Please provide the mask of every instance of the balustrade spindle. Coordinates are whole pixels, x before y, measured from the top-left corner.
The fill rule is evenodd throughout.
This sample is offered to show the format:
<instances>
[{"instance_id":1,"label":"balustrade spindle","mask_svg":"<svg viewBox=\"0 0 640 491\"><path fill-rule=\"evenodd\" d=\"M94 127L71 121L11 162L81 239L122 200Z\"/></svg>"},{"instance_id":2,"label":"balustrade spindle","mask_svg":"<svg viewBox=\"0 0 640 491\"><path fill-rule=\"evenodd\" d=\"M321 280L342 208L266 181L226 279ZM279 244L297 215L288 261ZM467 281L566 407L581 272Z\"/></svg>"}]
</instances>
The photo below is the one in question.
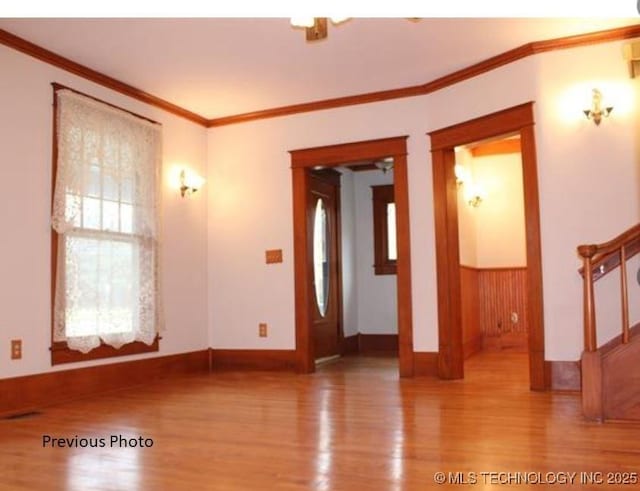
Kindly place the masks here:
<instances>
[{"instance_id":1,"label":"balustrade spindle","mask_svg":"<svg viewBox=\"0 0 640 491\"><path fill-rule=\"evenodd\" d=\"M628 299L627 279L626 258L626 252L624 244L620 247L620 272L621 284L622 330L622 343L628 343L630 334Z\"/></svg>"},{"instance_id":2,"label":"balustrade spindle","mask_svg":"<svg viewBox=\"0 0 640 491\"><path fill-rule=\"evenodd\" d=\"M592 352L597 349L596 328L595 303L594 300L594 287L592 265L592 261L591 256L584 256L584 335L585 351Z\"/></svg>"}]
</instances>

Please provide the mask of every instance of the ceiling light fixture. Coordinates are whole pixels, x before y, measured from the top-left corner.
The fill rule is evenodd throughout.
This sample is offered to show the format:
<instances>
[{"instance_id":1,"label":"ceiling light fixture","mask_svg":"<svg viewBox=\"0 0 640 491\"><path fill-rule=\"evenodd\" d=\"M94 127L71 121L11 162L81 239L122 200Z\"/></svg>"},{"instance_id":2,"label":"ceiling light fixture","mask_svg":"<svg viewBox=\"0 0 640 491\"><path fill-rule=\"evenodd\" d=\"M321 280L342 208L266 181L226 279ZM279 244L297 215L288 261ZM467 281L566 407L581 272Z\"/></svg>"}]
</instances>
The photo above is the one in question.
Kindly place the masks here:
<instances>
[{"instance_id":1,"label":"ceiling light fixture","mask_svg":"<svg viewBox=\"0 0 640 491\"><path fill-rule=\"evenodd\" d=\"M306 36L306 41L314 41L326 38L328 35L328 25L326 17L310 18L312 17L297 17L290 20L292 26L295 27L305 28ZM328 19L335 25L339 24L349 19L348 17L332 17Z\"/></svg>"},{"instance_id":2,"label":"ceiling light fixture","mask_svg":"<svg viewBox=\"0 0 640 491\"><path fill-rule=\"evenodd\" d=\"M375 167L379 169L384 173L388 172L388 171L393 169L394 165L394 163L393 158L384 158L386 159L379 160L374 162Z\"/></svg>"}]
</instances>

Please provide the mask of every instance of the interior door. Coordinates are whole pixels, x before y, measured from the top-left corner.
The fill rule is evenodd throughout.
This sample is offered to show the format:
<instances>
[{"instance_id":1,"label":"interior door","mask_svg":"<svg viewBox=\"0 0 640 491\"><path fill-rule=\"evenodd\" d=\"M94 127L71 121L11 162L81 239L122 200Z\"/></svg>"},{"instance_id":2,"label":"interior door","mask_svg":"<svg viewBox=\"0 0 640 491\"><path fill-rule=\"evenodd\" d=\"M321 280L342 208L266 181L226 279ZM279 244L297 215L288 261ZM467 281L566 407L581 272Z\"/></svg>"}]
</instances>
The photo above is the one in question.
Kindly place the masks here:
<instances>
[{"instance_id":1,"label":"interior door","mask_svg":"<svg viewBox=\"0 0 640 491\"><path fill-rule=\"evenodd\" d=\"M339 209L340 205L340 173L331 169L310 172L310 182L307 203L307 217L309 226L308 249L308 256L312 266L309 281L311 287L310 308L312 324L312 342L315 360L339 354L343 336L341 329L341 302Z\"/></svg>"}]
</instances>

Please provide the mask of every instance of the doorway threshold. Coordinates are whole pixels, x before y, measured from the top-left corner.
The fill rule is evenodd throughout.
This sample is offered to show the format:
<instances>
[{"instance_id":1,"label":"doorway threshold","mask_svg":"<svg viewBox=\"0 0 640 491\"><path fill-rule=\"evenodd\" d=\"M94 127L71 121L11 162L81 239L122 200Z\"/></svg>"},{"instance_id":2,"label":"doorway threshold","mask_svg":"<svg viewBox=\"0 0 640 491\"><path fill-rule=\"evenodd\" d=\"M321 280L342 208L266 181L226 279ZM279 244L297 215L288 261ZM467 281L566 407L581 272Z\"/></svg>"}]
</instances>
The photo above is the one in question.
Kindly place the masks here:
<instances>
[{"instance_id":1,"label":"doorway threshold","mask_svg":"<svg viewBox=\"0 0 640 491\"><path fill-rule=\"evenodd\" d=\"M315 361L315 365L317 366L326 364L334 362L339 360L341 357L338 353L337 355L333 355L316 359Z\"/></svg>"}]
</instances>

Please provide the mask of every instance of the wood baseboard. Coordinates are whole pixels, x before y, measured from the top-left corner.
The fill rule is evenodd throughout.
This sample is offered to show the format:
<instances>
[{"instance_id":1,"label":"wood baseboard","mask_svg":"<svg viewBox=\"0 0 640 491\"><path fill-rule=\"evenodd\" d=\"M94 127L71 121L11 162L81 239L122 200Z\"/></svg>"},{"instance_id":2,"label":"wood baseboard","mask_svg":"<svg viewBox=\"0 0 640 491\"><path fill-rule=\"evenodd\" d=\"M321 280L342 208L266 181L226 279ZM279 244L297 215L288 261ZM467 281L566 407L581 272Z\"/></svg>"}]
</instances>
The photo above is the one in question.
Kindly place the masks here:
<instances>
[{"instance_id":1,"label":"wood baseboard","mask_svg":"<svg viewBox=\"0 0 640 491\"><path fill-rule=\"evenodd\" d=\"M477 336L463 343L463 352L464 360L479 352L483 350L483 340L482 336Z\"/></svg>"},{"instance_id":2,"label":"wood baseboard","mask_svg":"<svg viewBox=\"0 0 640 491\"><path fill-rule=\"evenodd\" d=\"M414 352L414 376L427 376L438 377L438 352Z\"/></svg>"},{"instance_id":3,"label":"wood baseboard","mask_svg":"<svg viewBox=\"0 0 640 491\"><path fill-rule=\"evenodd\" d=\"M295 350L262 350L232 349L215 349L211 348L211 364L212 370L258 370L281 371L296 371L296 354Z\"/></svg>"},{"instance_id":4,"label":"wood baseboard","mask_svg":"<svg viewBox=\"0 0 640 491\"><path fill-rule=\"evenodd\" d=\"M367 334L359 333L359 351L361 354L365 354L388 353L397 355L399 347L398 334Z\"/></svg>"},{"instance_id":5,"label":"wood baseboard","mask_svg":"<svg viewBox=\"0 0 640 491\"><path fill-rule=\"evenodd\" d=\"M556 391L564 391L581 392L581 370L579 361L546 361L547 368L545 372L549 373L551 390Z\"/></svg>"},{"instance_id":6,"label":"wood baseboard","mask_svg":"<svg viewBox=\"0 0 640 491\"><path fill-rule=\"evenodd\" d=\"M344 337L343 346L343 355L353 355L359 353L359 334L354 334L356 335L348 336Z\"/></svg>"},{"instance_id":7,"label":"wood baseboard","mask_svg":"<svg viewBox=\"0 0 640 491\"><path fill-rule=\"evenodd\" d=\"M195 373L207 373L209 369L209 350L205 350L117 363L30 375L5 379L0 379L0 415L4 416L33 410L50 405L90 396L110 391L142 384L165 377Z\"/></svg>"}]
</instances>

